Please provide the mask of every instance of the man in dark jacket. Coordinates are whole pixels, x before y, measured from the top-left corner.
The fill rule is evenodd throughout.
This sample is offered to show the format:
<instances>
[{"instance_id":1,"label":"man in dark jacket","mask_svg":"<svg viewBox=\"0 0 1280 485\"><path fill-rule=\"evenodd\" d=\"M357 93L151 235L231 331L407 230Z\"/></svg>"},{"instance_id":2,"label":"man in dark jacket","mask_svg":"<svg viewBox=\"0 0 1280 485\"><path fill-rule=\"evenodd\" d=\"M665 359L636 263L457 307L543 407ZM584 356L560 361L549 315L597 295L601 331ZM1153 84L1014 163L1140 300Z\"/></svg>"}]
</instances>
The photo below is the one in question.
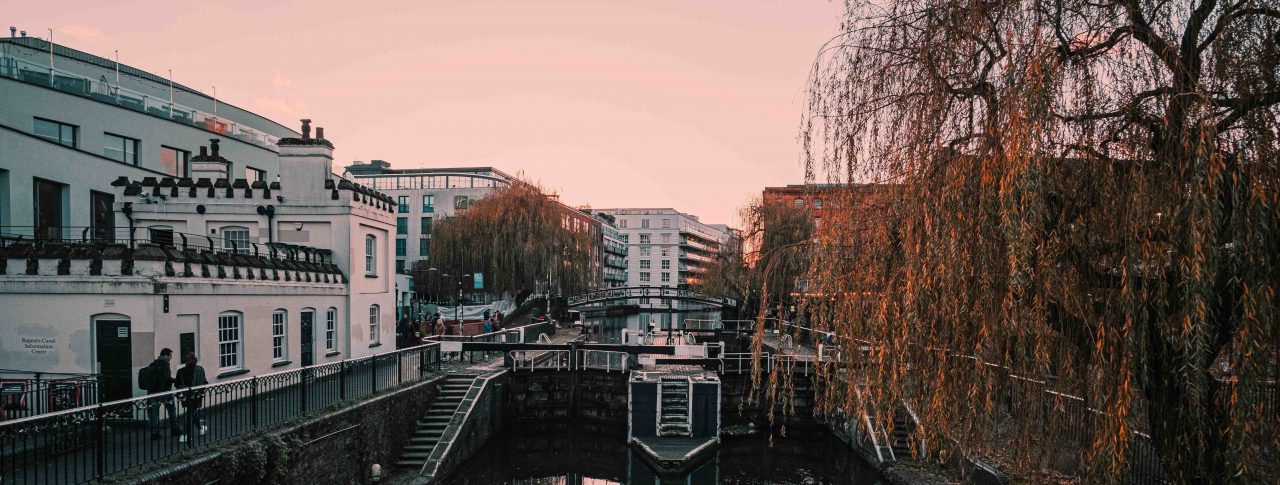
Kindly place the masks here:
<instances>
[{"instance_id":1,"label":"man in dark jacket","mask_svg":"<svg viewBox=\"0 0 1280 485\"><path fill-rule=\"evenodd\" d=\"M174 382L170 365L173 352L170 348L164 348L160 353L159 357L149 365L154 376L154 384L151 389L146 390L148 395L162 393L171 390ZM152 439L160 439L159 424L160 405L163 404L167 413L171 435L176 436L180 435L177 420L176 408L171 396L166 395L152 400L149 404L148 415L151 434Z\"/></svg>"}]
</instances>

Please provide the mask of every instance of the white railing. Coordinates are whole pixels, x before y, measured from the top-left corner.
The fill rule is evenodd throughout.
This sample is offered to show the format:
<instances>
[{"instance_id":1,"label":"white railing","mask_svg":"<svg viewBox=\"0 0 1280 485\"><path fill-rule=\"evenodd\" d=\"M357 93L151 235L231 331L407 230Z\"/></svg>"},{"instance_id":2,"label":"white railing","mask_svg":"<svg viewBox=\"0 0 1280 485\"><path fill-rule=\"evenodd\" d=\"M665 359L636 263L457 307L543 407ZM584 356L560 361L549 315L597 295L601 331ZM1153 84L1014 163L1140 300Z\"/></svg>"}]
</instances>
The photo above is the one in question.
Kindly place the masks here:
<instances>
[{"instance_id":1,"label":"white railing","mask_svg":"<svg viewBox=\"0 0 1280 485\"><path fill-rule=\"evenodd\" d=\"M625 352L594 350L588 350L584 349L579 351L577 364L579 369L590 369L610 371L616 370L624 372L630 369L630 355Z\"/></svg>"},{"instance_id":2,"label":"white railing","mask_svg":"<svg viewBox=\"0 0 1280 485\"><path fill-rule=\"evenodd\" d=\"M512 361L512 371L519 371L523 370L530 371L537 369L564 370L570 370L570 350L549 350L545 351L527 350L516 350L508 353Z\"/></svg>"}]
</instances>

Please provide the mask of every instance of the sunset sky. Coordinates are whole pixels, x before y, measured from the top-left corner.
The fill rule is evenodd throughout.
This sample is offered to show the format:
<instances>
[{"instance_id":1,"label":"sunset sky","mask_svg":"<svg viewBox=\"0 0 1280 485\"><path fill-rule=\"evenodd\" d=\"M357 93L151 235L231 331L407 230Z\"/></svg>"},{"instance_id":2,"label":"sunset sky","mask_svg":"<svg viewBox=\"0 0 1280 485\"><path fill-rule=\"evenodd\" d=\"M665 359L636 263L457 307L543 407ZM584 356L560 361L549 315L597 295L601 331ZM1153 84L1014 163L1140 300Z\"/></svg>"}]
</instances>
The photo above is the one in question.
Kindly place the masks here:
<instances>
[{"instance_id":1,"label":"sunset sky","mask_svg":"<svg viewBox=\"0 0 1280 485\"><path fill-rule=\"evenodd\" d=\"M491 165L512 174L520 173L559 193L566 204L599 207L671 207L700 216L705 223L736 223L736 211L765 186L802 182L796 139L807 74L819 46L838 31L841 4L825 0L723 1L265 1L175 0L171 1L75 1L58 3L20 2L7 4L1 21L42 37L53 27L56 42L108 58L118 48L122 63L163 75L172 68L175 81L207 92L216 85L219 98L291 126L308 116L335 142L338 167L356 160L384 159L397 168Z\"/></svg>"}]
</instances>

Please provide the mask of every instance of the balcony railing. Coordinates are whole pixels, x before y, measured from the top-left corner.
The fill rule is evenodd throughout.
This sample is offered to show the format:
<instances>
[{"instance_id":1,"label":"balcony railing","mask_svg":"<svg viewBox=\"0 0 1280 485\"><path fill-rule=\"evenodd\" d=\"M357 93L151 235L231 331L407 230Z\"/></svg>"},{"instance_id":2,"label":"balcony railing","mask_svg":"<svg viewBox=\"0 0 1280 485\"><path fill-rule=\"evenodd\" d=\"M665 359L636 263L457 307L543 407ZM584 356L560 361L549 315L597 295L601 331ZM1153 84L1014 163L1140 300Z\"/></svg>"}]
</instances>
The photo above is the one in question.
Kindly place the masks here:
<instances>
[{"instance_id":1,"label":"balcony railing","mask_svg":"<svg viewBox=\"0 0 1280 485\"><path fill-rule=\"evenodd\" d=\"M266 133L194 108L171 102L165 97L159 97L112 85L104 80L96 80L80 74L23 59L0 56L0 76L26 83L50 88L70 94L111 104L138 112L178 122L271 149L276 151L279 138Z\"/></svg>"}]
</instances>

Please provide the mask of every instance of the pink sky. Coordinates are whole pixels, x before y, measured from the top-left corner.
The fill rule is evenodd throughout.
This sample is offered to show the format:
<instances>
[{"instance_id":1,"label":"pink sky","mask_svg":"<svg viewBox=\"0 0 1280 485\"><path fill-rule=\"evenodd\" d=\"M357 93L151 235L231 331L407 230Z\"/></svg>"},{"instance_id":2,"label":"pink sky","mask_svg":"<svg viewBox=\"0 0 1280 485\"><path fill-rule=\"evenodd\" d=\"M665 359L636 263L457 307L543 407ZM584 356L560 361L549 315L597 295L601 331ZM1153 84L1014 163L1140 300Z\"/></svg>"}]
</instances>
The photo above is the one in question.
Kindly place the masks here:
<instances>
[{"instance_id":1,"label":"pink sky","mask_svg":"<svg viewBox=\"0 0 1280 485\"><path fill-rule=\"evenodd\" d=\"M838 31L840 4L822 0L750 1L339 1L76 1L54 8L36 1L7 4L4 21L42 37L51 26L59 43L106 57L119 48L122 63L163 75L170 68L176 81L206 91L216 84L219 98L293 127L302 116L312 118L335 143L338 167L356 160L384 159L395 168L490 165L513 174L521 173L560 193L567 204L600 207L670 207L696 214L708 223L736 223L736 211L765 186L799 183L803 176L796 139L807 73L818 47Z\"/></svg>"}]
</instances>

